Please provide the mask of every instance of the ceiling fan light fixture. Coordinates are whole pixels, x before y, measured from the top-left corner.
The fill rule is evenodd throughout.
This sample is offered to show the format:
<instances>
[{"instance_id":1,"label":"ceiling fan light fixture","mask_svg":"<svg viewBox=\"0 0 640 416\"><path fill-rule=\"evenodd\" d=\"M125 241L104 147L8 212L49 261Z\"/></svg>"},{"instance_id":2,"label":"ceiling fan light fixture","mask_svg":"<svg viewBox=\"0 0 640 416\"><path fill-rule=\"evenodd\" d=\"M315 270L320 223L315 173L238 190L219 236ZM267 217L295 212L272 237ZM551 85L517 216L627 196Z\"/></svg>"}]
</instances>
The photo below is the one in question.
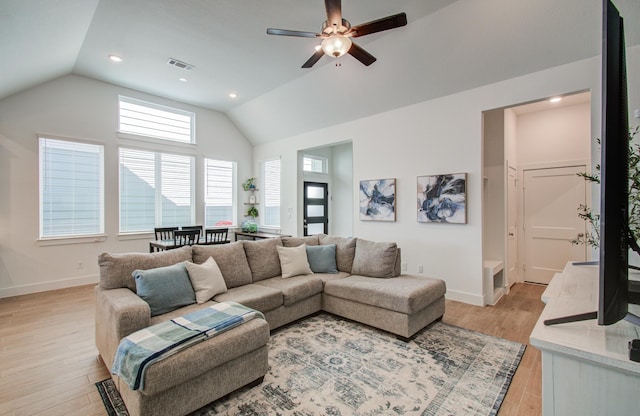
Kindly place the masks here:
<instances>
[{"instance_id":1,"label":"ceiling fan light fixture","mask_svg":"<svg viewBox=\"0 0 640 416\"><path fill-rule=\"evenodd\" d=\"M324 53L330 56L336 57L340 57L347 53L351 47L352 41L348 37L338 34L333 34L323 40L321 46Z\"/></svg>"}]
</instances>

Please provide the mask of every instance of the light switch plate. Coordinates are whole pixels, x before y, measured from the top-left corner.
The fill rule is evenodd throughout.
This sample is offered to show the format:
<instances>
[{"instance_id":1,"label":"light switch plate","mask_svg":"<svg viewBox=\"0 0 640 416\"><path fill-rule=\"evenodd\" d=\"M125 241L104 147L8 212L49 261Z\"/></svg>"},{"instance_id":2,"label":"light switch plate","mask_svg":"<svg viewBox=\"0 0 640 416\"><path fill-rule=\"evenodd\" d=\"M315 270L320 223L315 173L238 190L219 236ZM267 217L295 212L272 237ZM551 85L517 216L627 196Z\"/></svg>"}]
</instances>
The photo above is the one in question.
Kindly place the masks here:
<instances>
[{"instance_id":1,"label":"light switch plate","mask_svg":"<svg viewBox=\"0 0 640 416\"><path fill-rule=\"evenodd\" d=\"M640 118L640 109L636 109L634 112L634 117L636 118Z\"/></svg>"}]
</instances>

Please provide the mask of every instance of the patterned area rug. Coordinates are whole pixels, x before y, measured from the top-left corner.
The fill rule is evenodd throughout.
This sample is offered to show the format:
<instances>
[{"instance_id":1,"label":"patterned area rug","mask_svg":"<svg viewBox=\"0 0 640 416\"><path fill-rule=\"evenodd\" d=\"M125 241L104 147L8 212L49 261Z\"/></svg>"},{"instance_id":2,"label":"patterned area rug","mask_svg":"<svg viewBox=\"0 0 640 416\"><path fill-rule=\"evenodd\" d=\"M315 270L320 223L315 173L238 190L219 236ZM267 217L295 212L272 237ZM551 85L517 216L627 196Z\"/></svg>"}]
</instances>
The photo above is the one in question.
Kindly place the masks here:
<instances>
[{"instance_id":1,"label":"patterned area rug","mask_svg":"<svg viewBox=\"0 0 640 416\"><path fill-rule=\"evenodd\" d=\"M486 335L438 322L421 331L408 343L396 339L393 335L327 314L320 314L275 331L268 346L270 369L261 385L247 389L242 389L195 412L191 415L289 415L296 416L335 415L496 415L524 352L525 345ZM126 410L112 381L109 379L96 384L110 415L127 415Z\"/></svg>"}]
</instances>

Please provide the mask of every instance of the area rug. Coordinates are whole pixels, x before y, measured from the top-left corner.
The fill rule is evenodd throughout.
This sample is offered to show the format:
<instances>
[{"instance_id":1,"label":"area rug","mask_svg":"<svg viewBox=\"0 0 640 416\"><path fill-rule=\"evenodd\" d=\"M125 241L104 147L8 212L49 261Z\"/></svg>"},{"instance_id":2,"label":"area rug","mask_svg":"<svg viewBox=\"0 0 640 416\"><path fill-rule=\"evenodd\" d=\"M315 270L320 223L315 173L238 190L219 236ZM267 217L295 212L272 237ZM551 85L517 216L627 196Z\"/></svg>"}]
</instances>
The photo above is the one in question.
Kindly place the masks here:
<instances>
[{"instance_id":1,"label":"area rug","mask_svg":"<svg viewBox=\"0 0 640 416\"><path fill-rule=\"evenodd\" d=\"M327 314L320 314L278 330L272 334L269 345L269 370L260 386L240 390L193 413L193 416L216 415L348 416L353 415L496 415L525 350L524 345L438 322L421 331L409 342L404 342L385 332ZM112 381L109 379L96 384L110 415L127 415L126 410Z\"/></svg>"}]
</instances>

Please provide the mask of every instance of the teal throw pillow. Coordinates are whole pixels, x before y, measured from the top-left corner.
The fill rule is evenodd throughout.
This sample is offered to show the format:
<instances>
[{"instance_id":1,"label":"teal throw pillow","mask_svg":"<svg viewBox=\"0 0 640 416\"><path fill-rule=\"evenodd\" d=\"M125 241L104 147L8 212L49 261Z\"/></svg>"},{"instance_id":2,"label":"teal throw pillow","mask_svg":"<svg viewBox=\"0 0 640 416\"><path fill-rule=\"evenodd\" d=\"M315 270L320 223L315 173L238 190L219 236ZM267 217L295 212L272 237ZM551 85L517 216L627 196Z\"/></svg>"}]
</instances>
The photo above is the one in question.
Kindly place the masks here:
<instances>
[{"instance_id":1,"label":"teal throw pillow","mask_svg":"<svg viewBox=\"0 0 640 416\"><path fill-rule=\"evenodd\" d=\"M135 270L132 274L135 280L137 294L150 305L151 312L151 317L169 312L184 306L196 303L195 294L188 273L185 262L174 264L174 265L152 269L144 270Z\"/></svg>"},{"instance_id":2,"label":"teal throw pillow","mask_svg":"<svg viewBox=\"0 0 640 416\"><path fill-rule=\"evenodd\" d=\"M329 245L319 245L313 246L307 245L306 247L308 260L311 270L315 273L330 273L334 274L338 273L336 262L336 244L331 244Z\"/></svg>"}]
</instances>

